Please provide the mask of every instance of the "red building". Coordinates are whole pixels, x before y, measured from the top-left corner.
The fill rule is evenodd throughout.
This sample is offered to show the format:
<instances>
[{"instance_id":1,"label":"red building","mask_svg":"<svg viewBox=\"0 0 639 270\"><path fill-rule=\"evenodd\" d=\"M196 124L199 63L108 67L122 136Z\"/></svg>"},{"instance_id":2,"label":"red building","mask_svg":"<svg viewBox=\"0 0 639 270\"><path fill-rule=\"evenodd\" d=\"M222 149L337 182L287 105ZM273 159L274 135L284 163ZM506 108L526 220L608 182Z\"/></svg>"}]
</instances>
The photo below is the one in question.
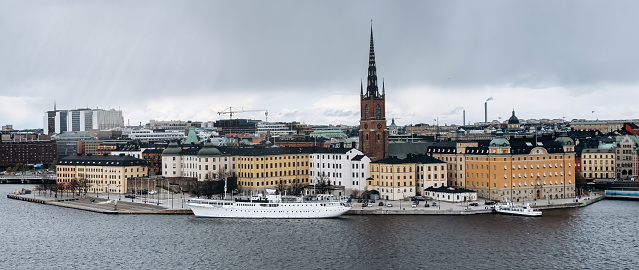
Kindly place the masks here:
<instances>
[{"instance_id":1,"label":"red building","mask_svg":"<svg viewBox=\"0 0 639 270\"><path fill-rule=\"evenodd\" d=\"M371 161L376 161L388 156L388 136L389 132L387 128L385 116L385 94L384 83L382 86L382 93L379 92L375 60L373 36L372 27L371 29L369 59L367 82L367 88L365 94L363 88L362 82L360 92L361 112L359 138L359 150L369 157Z\"/></svg>"},{"instance_id":2,"label":"red building","mask_svg":"<svg viewBox=\"0 0 639 270\"><path fill-rule=\"evenodd\" d=\"M42 164L44 169L50 167L53 161L57 159L57 146L55 141L35 141L15 142L0 142L0 170L5 170L10 167L20 164Z\"/></svg>"}]
</instances>

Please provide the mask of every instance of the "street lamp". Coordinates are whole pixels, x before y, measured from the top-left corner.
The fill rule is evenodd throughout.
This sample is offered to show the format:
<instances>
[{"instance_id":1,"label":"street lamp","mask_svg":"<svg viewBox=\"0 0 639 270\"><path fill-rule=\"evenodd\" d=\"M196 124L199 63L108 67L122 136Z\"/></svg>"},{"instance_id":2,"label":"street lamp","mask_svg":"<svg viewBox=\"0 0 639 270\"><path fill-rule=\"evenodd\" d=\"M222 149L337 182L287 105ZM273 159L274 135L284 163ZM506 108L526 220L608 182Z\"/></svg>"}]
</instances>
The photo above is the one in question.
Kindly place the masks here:
<instances>
[{"instance_id":1,"label":"street lamp","mask_svg":"<svg viewBox=\"0 0 639 270\"><path fill-rule=\"evenodd\" d=\"M110 196L109 192L110 192L109 188L110 190L110 184L107 184L107 199L110 199L109 195Z\"/></svg>"},{"instance_id":2,"label":"street lamp","mask_svg":"<svg viewBox=\"0 0 639 270\"><path fill-rule=\"evenodd\" d=\"M121 193L120 186L122 185L118 185L119 200L121 200Z\"/></svg>"}]
</instances>

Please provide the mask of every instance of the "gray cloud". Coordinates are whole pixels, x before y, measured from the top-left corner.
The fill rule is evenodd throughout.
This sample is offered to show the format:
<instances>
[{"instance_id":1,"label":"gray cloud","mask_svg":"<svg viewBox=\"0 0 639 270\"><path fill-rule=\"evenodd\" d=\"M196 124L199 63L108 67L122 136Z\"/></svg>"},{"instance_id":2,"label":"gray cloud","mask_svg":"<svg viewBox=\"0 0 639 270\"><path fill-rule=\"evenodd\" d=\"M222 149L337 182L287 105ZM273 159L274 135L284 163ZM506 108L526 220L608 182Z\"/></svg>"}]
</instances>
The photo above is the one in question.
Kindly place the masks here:
<instances>
[{"instance_id":1,"label":"gray cloud","mask_svg":"<svg viewBox=\"0 0 639 270\"><path fill-rule=\"evenodd\" d=\"M639 40L631 28L639 23L639 1L616 1L609 3L594 1L503 1L324 1L319 2L289 1L2 1L0 7L0 96L41 97L44 107L31 106L30 121L16 123L18 116L2 115L0 122L24 127L40 127L43 112L50 109L55 98L59 108L92 107L112 107L132 111L148 100L173 98L177 96L211 100L211 107L238 106L241 100L215 100L209 96L227 93L243 96L272 95L296 93L295 99L249 105L255 107L268 107L274 113L285 104L299 104L302 109L315 97L327 95L350 95L359 93L359 79L366 76L370 19L374 19L375 42L379 77L385 78L389 97L403 89L425 87L453 93L473 93L484 91L487 98L493 88L517 88L524 92L509 97L499 97L513 104L519 98L551 87L560 88L572 95L589 95L605 89L638 85ZM326 111L330 117L357 117L357 112L349 114L346 108ZM445 113L455 104L442 107L429 115L443 115L459 113L455 111ZM283 117L292 118L299 114L283 113ZM433 116L423 116L427 123ZM439 100L440 105L453 102ZM131 119L144 122L149 119Z\"/></svg>"}]
</instances>

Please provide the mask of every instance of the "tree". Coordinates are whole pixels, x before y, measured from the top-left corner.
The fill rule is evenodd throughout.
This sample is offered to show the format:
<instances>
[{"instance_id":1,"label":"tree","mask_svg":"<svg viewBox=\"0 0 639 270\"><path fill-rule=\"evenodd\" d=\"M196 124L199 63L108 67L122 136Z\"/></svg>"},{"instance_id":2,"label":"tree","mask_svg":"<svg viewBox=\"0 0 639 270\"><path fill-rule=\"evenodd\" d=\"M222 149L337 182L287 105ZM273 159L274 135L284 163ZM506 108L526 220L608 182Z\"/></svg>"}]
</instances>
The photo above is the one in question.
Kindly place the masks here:
<instances>
[{"instance_id":1,"label":"tree","mask_svg":"<svg viewBox=\"0 0 639 270\"><path fill-rule=\"evenodd\" d=\"M331 184L331 182L329 178L325 176L321 176L317 177L317 183L315 187L317 194L326 194L327 190L328 191Z\"/></svg>"},{"instance_id":2,"label":"tree","mask_svg":"<svg viewBox=\"0 0 639 270\"><path fill-rule=\"evenodd\" d=\"M88 188L89 181L85 178L84 177L77 180L78 188L79 193L84 193L84 195L86 195Z\"/></svg>"},{"instance_id":3,"label":"tree","mask_svg":"<svg viewBox=\"0 0 639 270\"><path fill-rule=\"evenodd\" d=\"M356 189L355 189L353 190L352 191L352 197L355 198L359 198L360 192L361 194L360 190Z\"/></svg>"},{"instance_id":4,"label":"tree","mask_svg":"<svg viewBox=\"0 0 639 270\"><path fill-rule=\"evenodd\" d=\"M49 168L50 168L51 171L55 171L56 170L56 166L58 161L57 159L54 159L52 163Z\"/></svg>"},{"instance_id":5,"label":"tree","mask_svg":"<svg viewBox=\"0 0 639 270\"><path fill-rule=\"evenodd\" d=\"M72 179L67 185L67 190L70 191L71 191L73 197L75 197L76 191L77 190L79 189L79 184L77 179Z\"/></svg>"}]
</instances>

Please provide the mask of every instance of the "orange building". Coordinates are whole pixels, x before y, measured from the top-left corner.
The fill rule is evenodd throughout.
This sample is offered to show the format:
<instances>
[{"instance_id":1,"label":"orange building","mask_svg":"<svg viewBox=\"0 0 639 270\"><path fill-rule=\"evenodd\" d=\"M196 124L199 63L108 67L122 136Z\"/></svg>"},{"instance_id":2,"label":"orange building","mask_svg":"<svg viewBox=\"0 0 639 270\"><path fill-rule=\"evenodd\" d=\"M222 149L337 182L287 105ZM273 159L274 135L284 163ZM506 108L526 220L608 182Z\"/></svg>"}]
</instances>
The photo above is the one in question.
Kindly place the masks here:
<instances>
[{"instance_id":1,"label":"orange building","mask_svg":"<svg viewBox=\"0 0 639 270\"><path fill-rule=\"evenodd\" d=\"M476 190L479 197L494 200L507 200L516 202L543 199L575 198L575 161L574 142L563 133L553 141L546 141L506 140L500 130L488 146L470 147L466 148L466 188Z\"/></svg>"}]
</instances>

